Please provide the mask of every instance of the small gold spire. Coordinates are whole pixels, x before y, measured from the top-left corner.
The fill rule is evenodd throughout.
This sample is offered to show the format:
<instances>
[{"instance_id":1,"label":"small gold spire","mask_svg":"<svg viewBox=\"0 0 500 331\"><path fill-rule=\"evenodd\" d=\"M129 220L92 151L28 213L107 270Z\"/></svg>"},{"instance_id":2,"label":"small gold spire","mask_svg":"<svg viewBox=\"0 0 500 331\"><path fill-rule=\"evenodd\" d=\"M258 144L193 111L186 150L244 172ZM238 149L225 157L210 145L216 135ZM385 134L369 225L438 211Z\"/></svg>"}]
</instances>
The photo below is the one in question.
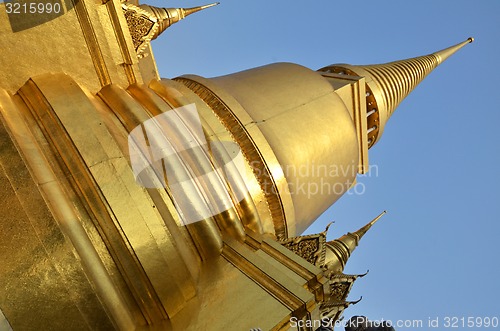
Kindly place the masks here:
<instances>
[{"instance_id":1,"label":"small gold spire","mask_svg":"<svg viewBox=\"0 0 500 331\"><path fill-rule=\"evenodd\" d=\"M148 13L158 21L159 27L155 33L152 39L156 39L161 33L174 24L178 22L188 16L192 14L200 11L221 4L218 2L210 4L196 7L188 8L164 8L156 7L148 5L140 5L139 7Z\"/></svg>"},{"instance_id":2,"label":"small gold spire","mask_svg":"<svg viewBox=\"0 0 500 331\"><path fill-rule=\"evenodd\" d=\"M384 211L370 222L358 230L353 233L349 233L335 240L331 241L326 244L327 250L325 262L326 267L330 272L339 273L343 271L350 256L358 245L361 239L368 231L387 211Z\"/></svg>"}]
</instances>

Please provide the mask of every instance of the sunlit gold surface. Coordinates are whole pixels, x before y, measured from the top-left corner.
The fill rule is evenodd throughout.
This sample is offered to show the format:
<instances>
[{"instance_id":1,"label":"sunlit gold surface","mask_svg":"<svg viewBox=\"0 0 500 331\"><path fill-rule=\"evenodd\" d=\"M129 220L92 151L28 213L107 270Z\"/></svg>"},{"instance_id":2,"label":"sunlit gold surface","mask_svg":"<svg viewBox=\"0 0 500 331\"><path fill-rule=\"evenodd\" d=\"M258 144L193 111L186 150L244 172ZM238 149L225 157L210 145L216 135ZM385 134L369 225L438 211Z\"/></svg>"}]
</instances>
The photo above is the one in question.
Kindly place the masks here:
<instances>
[{"instance_id":1,"label":"sunlit gold surface","mask_svg":"<svg viewBox=\"0 0 500 331\"><path fill-rule=\"evenodd\" d=\"M364 173L368 166L368 148L375 143L394 108L433 68L473 39L428 56L374 66L335 65L317 72L294 64L279 63L211 79L190 75L160 81L150 43L164 29L188 15L210 6L187 9L166 9L113 1L67 1L63 14L50 16L36 15L9 16L0 3L0 191L0 325L19 330L203 330L288 330L291 316L300 320L339 317L350 304L346 299L356 277L341 273L349 256L374 221L358 231L326 244L326 233L299 236L321 214L353 185L357 173ZM224 196L227 209L188 225L173 196L171 184L150 189L136 183L128 147L129 133L150 119L194 103L209 148L168 156L176 175L181 178L218 170L217 176L191 182L181 194L182 202L196 210L209 210ZM218 171L233 158L229 144L242 151L244 168L231 167ZM168 126L176 140L195 138L188 122L184 131ZM150 30L142 31L136 24L142 14L150 20ZM138 16L127 18L133 8Z\"/></svg>"}]
</instances>

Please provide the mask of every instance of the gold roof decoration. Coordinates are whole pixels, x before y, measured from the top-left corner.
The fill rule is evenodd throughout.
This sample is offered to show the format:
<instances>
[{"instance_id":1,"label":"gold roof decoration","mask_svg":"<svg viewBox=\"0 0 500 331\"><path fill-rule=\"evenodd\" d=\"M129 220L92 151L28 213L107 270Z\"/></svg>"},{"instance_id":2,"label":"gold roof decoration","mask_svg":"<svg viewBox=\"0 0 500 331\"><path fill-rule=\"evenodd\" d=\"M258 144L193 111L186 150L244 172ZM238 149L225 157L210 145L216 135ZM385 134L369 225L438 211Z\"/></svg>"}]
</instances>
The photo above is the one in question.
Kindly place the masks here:
<instances>
[{"instance_id":1,"label":"gold roof decoration","mask_svg":"<svg viewBox=\"0 0 500 331\"><path fill-rule=\"evenodd\" d=\"M307 235L303 236L292 237L281 241L281 244L290 250L303 258L312 264L321 267L324 265L326 252L326 237L329 227L335 222L330 222L327 226L324 231L318 234Z\"/></svg>"},{"instance_id":2,"label":"gold roof decoration","mask_svg":"<svg viewBox=\"0 0 500 331\"><path fill-rule=\"evenodd\" d=\"M140 57L150 41L155 39L168 28L186 17L192 14L219 4L218 2L202 6L190 8L165 8L146 5L136 5L128 2L124 2L122 7L132 39L136 51L139 57Z\"/></svg>"},{"instance_id":3,"label":"gold roof decoration","mask_svg":"<svg viewBox=\"0 0 500 331\"><path fill-rule=\"evenodd\" d=\"M157 18L151 15L146 11L136 5L123 3L122 6L125 18L127 22L134 47L139 57L140 56L150 41L156 38L159 25Z\"/></svg>"},{"instance_id":4,"label":"gold roof decoration","mask_svg":"<svg viewBox=\"0 0 500 331\"><path fill-rule=\"evenodd\" d=\"M331 323L341 320L344 310L348 308L351 305L359 303L362 299L362 297L361 296L359 300L348 302L341 302L327 303L323 304L320 306L321 314L321 319L327 319L331 321Z\"/></svg>"},{"instance_id":5,"label":"gold roof decoration","mask_svg":"<svg viewBox=\"0 0 500 331\"><path fill-rule=\"evenodd\" d=\"M373 146L380 138L387 122L397 107L415 88L425 77L448 58L463 47L475 40L471 37L466 40L458 44L434 53L423 56L382 64L366 65L334 64L323 68L318 71L362 77L366 78L366 95L368 139L368 147Z\"/></svg>"},{"instance_id":6,"label":"gold roof decoration","mask_svg":"<svg viewBox=\"0 0 500 331\"><path fill-rule=\"evenodd\" d=\"M330 274L328 278L329 280L329 296L321 303L320 307L322 318L334 318L334 320L338 320L341 316L341 314L349 305L358 303L362 298L353 302L347 301L347 298L356 280L363 277L368 274L368 270L365 274L357 275L347 275L342 273L336 274Z\"/></svg>"},{"instance_id":7,"label":"gold roof decoration","mask_svg":"<svg viewBox=\"0 0 500 331\"><path fill-rule=\"evenodd\" d=\"M352 287L354 283L358 278L362 278L368 274L368 270L365 274L357 275L347 275L342 273L338 274L333 274L329 277L330 281L330 302L345 302Z\"/></svg>"}]
</instances>

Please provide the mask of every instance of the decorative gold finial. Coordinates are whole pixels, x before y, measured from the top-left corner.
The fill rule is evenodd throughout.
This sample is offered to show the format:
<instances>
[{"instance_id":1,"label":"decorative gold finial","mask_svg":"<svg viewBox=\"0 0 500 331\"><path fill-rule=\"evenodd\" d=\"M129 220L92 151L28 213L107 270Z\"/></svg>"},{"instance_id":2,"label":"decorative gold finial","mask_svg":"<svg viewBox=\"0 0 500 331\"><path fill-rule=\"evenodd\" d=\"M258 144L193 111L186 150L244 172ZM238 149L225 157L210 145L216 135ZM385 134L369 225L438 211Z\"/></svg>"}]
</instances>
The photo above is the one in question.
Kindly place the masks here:
<instances>
[{"instance_id":1,"label":"decorative gold finial","mask_svg":"<svg viewBox=\"0 0 500 331\"><path fill-rule=\"evenodd\" d=\"M367 123L368 147L373 146L380 138L384 128L388 120L402 100L431 72L448 58L460 49L474 40L471 36L466 41L437 52L427 55L384 64L372 65L363 65L359 66L344 64L335 64L319 70L341 74L345 74L362 77L366 78L366 87Z\"/></svg>"},{"instance_id":2,"label":"decorative gold finial","mask_svg":"<svg viewBox=\"0 0 500 331\"><path fill-rule=\"evenodd\" d=\"M325 303L321 304L320 309L321 313L320 314L320 319L328 319L336 321L341 319L342 312L346 309L351 305L355 305L361 301L363 297L361 296L359 300L354 301L334 302Z\"/></svg>"},{"instance_id":3,"label":"decorative gold finial","mask_svg":"<svg viewBox=\"0 0 500 331\"><path fill-rule=\"evenodd\" d=\"M328 270L333 273L339 273L343 271L350 256L358 245L360 240L368 231L387 211L384 211L370 222L358 230L353 233L348 233L338 239L326 243L327 250L325 260L325 265Z\"/></svg>"},{"instance_id":4,"label":"decorative gold finial","mask_svg":"<svg viewBox=\"0 0 500 331\"><path fill-rule=\"evenodd\" d=\"M328 226L326 226L324 231L321 233L324 234L326 236L331 225L335 223L335 221L331 221L331 222L326 225Z\"/></svg>"},{"instance_id":5,"label":"decorative gold finial","mask_svg":"<svg viewBox=\"0 0 500 331\"><path fill-rule=\"evenodd\" d=\"M143 4L138 6L130 3L125 3L121 5L125 16L136 51L139 56L144 50L150 41L155 39L168 28L186 17L192 14L200 11L220 4L219 2L197 7L189 8L162 8Z\"/></svg>"},{"instance_id":6,"label":"decorative gold finial","mask_svg":"<svg viewBox=\"0 0 500 331\"><path fill-rule=\"evenodd\" d=\"M363 298L361 295L360 298L358 300L349 302L349 304L354 305L355 305L360 302L361 302Z\"/></svg>"}]
</instances>

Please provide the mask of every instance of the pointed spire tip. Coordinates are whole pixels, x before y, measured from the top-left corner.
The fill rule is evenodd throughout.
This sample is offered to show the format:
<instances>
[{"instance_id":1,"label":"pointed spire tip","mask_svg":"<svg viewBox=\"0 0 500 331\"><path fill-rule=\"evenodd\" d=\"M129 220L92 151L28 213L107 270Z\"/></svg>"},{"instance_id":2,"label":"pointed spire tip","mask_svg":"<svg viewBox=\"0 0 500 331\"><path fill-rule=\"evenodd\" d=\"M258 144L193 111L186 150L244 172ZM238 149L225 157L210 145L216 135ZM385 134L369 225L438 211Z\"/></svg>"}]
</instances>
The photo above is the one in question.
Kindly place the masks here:
<instances>
[{"instance_id":1,"label":"pointed spire tip","mask_svg":"<svg viewBox=\"0 0 500 331\"><path fill-rule=\"evenodd\" d=\"M372 220L369 224L373 225L374 224L384 215L388 212L385 210L379 214L376 218Z\"/></svg>"},{"instance_id":2,"label":"pointed spire tip","mask_svg":"<svg viewBox=\"0 0 500 331\"><path fill-rule=\"evenodd\" d=\"M215 2L210 4L204 5L199 7L201 10L216 6L220 4L220 2Z\"/></svg>"},{"instance_id":3,"label":"pointed spire tip","mask_svg":"<svg viewBox=\"0 0 500 331\"><path fill-rule=\"evenodd\" d=\"M469 37L468 39L469 43L471 43L475 41L474 37Z\"/></svg>"},{"instance_id":4,"label":"pointed spire tip","mask_svg":"<svg viewBox=\"0 0 500 331\"><path fill-rule=\"evenodd\" d=\"M220 4L220 2L215 2L213 3L201 6L190 8L185 8L183 9L184 13L184 16L188 16L192 14L203 10L208 8L216 6Z\"/></svg>"},{"instance_id":5,"label":"pointed spire tip","mask_svg":"<svg viewBox=\"0 0 500 331\"><path fill-rule=\"evenodd\" d=\"M216 2L206 5L202 6L204 9L207 8L215 6L220 5L220 2Z\"/></svg>"}]
</instances>

